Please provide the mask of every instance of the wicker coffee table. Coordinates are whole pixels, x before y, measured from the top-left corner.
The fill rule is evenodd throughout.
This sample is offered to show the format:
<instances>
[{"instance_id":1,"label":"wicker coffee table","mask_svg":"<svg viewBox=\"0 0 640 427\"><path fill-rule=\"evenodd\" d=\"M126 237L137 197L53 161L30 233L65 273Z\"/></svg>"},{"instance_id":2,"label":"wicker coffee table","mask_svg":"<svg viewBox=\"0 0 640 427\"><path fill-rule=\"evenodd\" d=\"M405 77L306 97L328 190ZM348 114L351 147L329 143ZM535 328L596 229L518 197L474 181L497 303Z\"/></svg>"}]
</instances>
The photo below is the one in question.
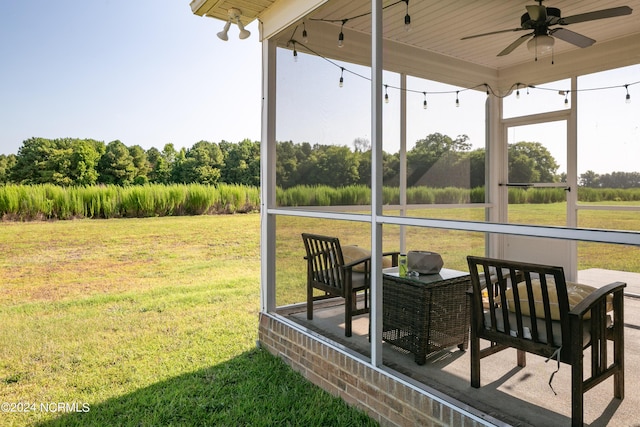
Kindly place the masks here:
<instances>
[{"instance_id":1,"label":"wicker coffee table","mask_svg":"<svg viewBox=\"0 0 640 427\"><path fill-rule=\"evenodd\" d=\"M470 322L470 309L467 291L471 286L469 273L446 269L442 269L439 274L429 275L399 277L397 267L383 270L383 340L391 344L414 354L416 363L420 365L425 364L427 354L457 345L462 350L466 350L468 345Z\"/></svg>"}]
</instances>

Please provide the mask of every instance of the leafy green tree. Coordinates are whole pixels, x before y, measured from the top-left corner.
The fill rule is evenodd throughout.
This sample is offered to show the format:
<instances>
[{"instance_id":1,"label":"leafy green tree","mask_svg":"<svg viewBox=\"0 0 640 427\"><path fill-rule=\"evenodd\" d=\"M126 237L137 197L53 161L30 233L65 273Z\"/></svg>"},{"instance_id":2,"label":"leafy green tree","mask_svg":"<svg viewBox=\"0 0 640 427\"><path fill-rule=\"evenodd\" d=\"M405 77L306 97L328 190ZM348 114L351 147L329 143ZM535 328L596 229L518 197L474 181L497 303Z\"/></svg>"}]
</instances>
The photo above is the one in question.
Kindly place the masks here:
<instances>
[{"instance_id":1,"label":"leafy green tree","mask_svg":"<svg viewBox=\"0 0 640 427\"><path fill-rule=\"evenodd\" d=\"M50 183L62 186L69 186L73 184L73 180L70 175L71 169L71 163L72 149L70 145L70 140L66 139L61 140L52 140L52 145L47 158L44 164L45 166L42 171L41 178L43 182Z\"/></svg>"},{"instance_id":2,"label":"leafy green tree","mask_svg":"<svg viewBox=\"0 0 640 427\"><path fill-rule=\"evenodd\" d=\"M383 185L394 186L399 186L399 153L391 154L382 151L382 173ZM358 158L358 184L370 187L371 185L371 149L367 151L356 151L355 153Z\"/></svg>"},{"instance_id":3,"label":"leafy green tree","mask_svg":"<svg viewBox=\"0 0 640 427\"><path fill-rule=\"evenodd\" d=\"M289 188L298 184L296 179L299 162L298 152L300 152L299 145L295 144L291 141L285 141L276 143L276 184L283 189Z\"/></svg>"},{"instance_id":4,"label":"leafy green tree","mask_svg":"<svg viewBox=\"0 0 640 427\"><path fill-rule=\"evenodd\" d=\"M514 183L531 183L540 182L540 174L536 167L535 160L527 156L526 153L516 153L509 156L509 182Z\"/></svg>"},{"instance_id":5,"label":"leafy green tree","mask_svg":"<svg viewBox=\"0 0 640 427\"><path fill-rule=\"evenodd\" d=\"M347 146L337 146L329 145L325 146L317 145L314 147L313 154L306 159L301 165L299 172L305 176L308 184L315 185L325 185L335 187L353 185L358 183L358 158Z\"/></svg>"},{"instance_id":6,"label":"leafy green tree","mask_svg":"<svg viewBox=\"0 0 640 427\"><path fill-rule=\"evenodd\" d=\"M231 144L225 153L224 160L224 166L221 173L221 181L223 182L255 186L260 186L260 146L259 142L253 142L246 139L237 144Z\"/></svg>"},{"instance_id":7,"label":"leafy green tree","mask_svg":"<svg viewBox=\"0 0 640 427\"><path fill-rule=\"evenodd\" d=\"M359 152L366 152L371 150L371 141L365 138L357 138L353 140L354 151Z\"/></svg>"},{"instance_id":8,"label":"leafy green tree","mask_svg":"<svg viewBox=\"0 0 640 427\"><path fill-rule=\"evenodd\" d=\"M174 144L171 143L167 143L163 148L162 153L162 155L169 164L172 164L176 159L176 157L178 153L176 149L175 148Z\"/></svg>"},{"instance_id":9,"label":"leafy green tree","mask_svg":"<svg viewBox=\"0 0 640 427\"><path fill-rule=\"evenodd\" d=\"M68 138L58 139L32 138L23 142L16 158L16 163L12 169L11 178L13 182L25 184L34 184L49 183L66 186L73 185L91 185L95 183L98 175L96 169L98 160L104 152L104 143L89 139L74 139Z\"/></svg>"},{"instance_id":10,"label":"leafy green tree","mask_svg":"<svg viewBox=\"0 0 640 427\"><path fill-rule=\"evenodd\" d=\"M218 182L220 178L223 165L223 156L222 152L217 144L205 141L200 141L188 150L181 150L176 159L173 170L173 175L174 182L185 183L191 183L214 184Z\"/></svg>"},{"instance_id":11,"label":"leafy green tree","mask_svg":"<svg viewBox=\"0 0 640 427\"><path fill-rule=\"evenodd\" d=\"M559 180L557 173L559 166L549 151L540 142L528 142L522 141L514 144L510 144L508 148L509 168L509 178L510 182L529 182L533 183L538 182L558 182Z\"/></svg>"},{"instance_id":12,"label":"leafy green tree","mask_svg":"<svg viewBox=\"0 0 640 427\"><path fill-rule=\"evenodd\" d=\"M46 172L49 167L47 163L55 148L55 144L51 140L43 138L31 138L24 141L22 145L19 149L16 158L16 163L11 170L10 177L11 181L18 184L39 184L48 182L49 177L47 176Z\"/></svg>"},{"instance_id":13,"label":"leafy green tree","mask_svg":"<svg viewBox=\"0 0 640 427\"><path fill-rule=\"evenodd\" d=\"M98 163L99 183L121 185L125 186L133 184L137 170L128 148L120 140L115 140L107 144L105 152Z\"/></svg>"},{"instance_id":14,"label":"leafy green tree","mask_svg":"<svg viewBox=\"0 0 640 427\"><path fill-rule=\"evenodd\" d=\"M93 185L97 183L98 177L98 173L97 169L100 158L105 153L106 147L103 142L89 139L80 140L75 138L71 143L70 161L68 175L71 179L72 185Z\"/></svg>"},{"instance_id":15,"label":"leafy green tree","mask_svg":"<svg viewBox=\"0 0 640 427\"><path fill-rule=\"evenodd\" d=\"M428 181L435 179L437 175L439 183L445 182L445 178L439 176L454 164L456 164L460 158L460 153L470 150L471 144L467 142L469 138L467 135L460 135L454 139L446 135L438 133L429 134L426 138L417 141L415 146L407 152L407 186L422 185L433 185ZM441 163L438 174L428 173L439 161Z\"/></svg>"},{"instance_id":16,"label":"leafy green tree","mask_svg":"<svg viewBox=\"0 0 640 427\"><path fill-rule=\"evenodd\" d=\"M605 188L636 188L640 187L640 172L625 172L617 171L608 174L604 174L599 177L599 186Z\"/></svg>"},{"instance_id":17,"label":"leafy green tree","mask_svg":"<svg viewBox=\"0 0 640 427\"><path fill-rule=\"evenodd\" d=\"M12 154L6 155L0 153L0 184L5 184L10 183L10 174L12 169L17 162L16 155Z\"/></svg>"},{"instance_id":18,"label":"leafy green tree","mask_svg":"<svg viewBox=\"0 0 640 427\"><path fill-rule=\"evenodd\" d=\"M470 179L469 184L470 188L483 187L485 184L485 174L486 150L483 148L479 148L471 151L468 153L469 163Z\"/></svg>"},{"instance_id":19,"label":"leafy green tree","mask_svg":"<svg viewBox=\"0 0 640 427\"><path fill-rule=\"evenodd\" d=\"M150 169L148 176L150 182L161 184L169 184L171 181L171 173L172 165L166 159L162 152L152 146L146 153Z\"/></svg>"},{"instance_id":20,"label":"leafy green tree","mask_svg":"<svg viewBox=\"0 0 640 427\"><path fill-rule=\"evenodd\" d=\"M154 147L147 151L147 157L151 170L149 173L150 182L166 184L173 182L173 170L177 155L177 151L172 143L166 143L161 152Z\"/></svg>"},{"instance_id":21,"label":"leafy green tree","mask_svg":"<svg viewBox=\"0 0 640 427\"><path fill-rule=\"evenodd\" d=\"M140 145L134 145L128 148L136 171L133 183L139 185L145 184L149 182L149 178L148 175L151 169L147 156L146 152Z\"/></svg>"},{"instance_id":22,"label":"leafy green tree","mask_svg":"<svg viewBox=\"0 0 640 427\"><path fill-rule=\"evenodd\" d=\"M586 187L595 188L599 186L599 175L592 170L589 170L579 176L579 185Z\"/></svg>"}]
</instances>

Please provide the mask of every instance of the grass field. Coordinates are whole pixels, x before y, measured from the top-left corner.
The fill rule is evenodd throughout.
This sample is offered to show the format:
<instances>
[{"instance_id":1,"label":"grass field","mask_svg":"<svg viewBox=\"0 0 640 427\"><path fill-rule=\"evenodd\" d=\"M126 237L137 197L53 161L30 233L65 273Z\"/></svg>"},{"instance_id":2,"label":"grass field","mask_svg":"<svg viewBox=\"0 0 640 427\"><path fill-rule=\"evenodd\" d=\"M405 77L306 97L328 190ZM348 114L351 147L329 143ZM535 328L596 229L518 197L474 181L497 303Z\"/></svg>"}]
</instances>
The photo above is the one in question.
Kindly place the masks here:
<instances>
[{"instance_id":1,"label":"grass field","mask_svg":"<svg viewBox=\"0 0 640 427\"><path fill-rule=\"evenodd\" d=\"M0 425L115 425L146 426L169 425L372 425L371 420L303 380L279 360L255 348L259 303L259 215L243 215L18 223L0 223L0 276L2 280L0 307L0 401L15 404L0 413ZM78 413L46 412L60 403L77 404Z\"/></svg>"},{"instance_id":2,"label":"grass field","mask_svg":"<svg viewBox=\"0 0 640 427\"><path fill-rule=\"evenodd\" d=\"M373 424L370 419L309 384L274 357L255 349L259 303L259 214L17 223L0 223L0 326L0 401L15 405L1 408L0 425L79 425L362 425ZM277 218L277 304L304 301L304 269L301 231L312 231L340 236L345 243L369 246L370 225L364 223L283 217ZM482 234L409 228L408 247L441 251L448 268L464 269L464 255L485 250ZM639 249L619 245L579 244L579 268L600 267L640 272ZM603 213L595 210L582 217L584 226L640 230L640 220L635 212ZM564 204L552 205L514 207L514 214L524 222L544 220L551 224L563 215ZM446 211L424 211L421 216L482 219L482 209ZM385 250L397 250L399 227L384 227ZM58 412L57 403L70 405Z\"/></svg>"}]
</instances>

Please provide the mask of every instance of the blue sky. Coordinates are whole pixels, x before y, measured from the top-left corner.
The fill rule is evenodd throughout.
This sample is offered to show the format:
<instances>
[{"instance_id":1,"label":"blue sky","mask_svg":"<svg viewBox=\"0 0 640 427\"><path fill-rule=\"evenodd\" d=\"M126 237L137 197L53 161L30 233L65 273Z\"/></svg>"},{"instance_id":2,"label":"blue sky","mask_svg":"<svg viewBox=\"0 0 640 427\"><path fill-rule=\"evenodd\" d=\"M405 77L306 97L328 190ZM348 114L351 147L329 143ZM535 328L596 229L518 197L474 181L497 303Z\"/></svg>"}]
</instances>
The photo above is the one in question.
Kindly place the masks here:
<instances>
[{"instance_id":1,"label":"blue sky","mask_svg":"<svg viewBox=\"0 0 640 427\"><path fill-rule=\"evenodd\" d=\"M261 109L261 47L256 22L246 27L253 33L248 40L238 40L236 26L231 27L228 43L215 37L224 22L192 15L188 0L30 0L0 0L0 154L16 153L24 140L33 137L56 138L91 138L107 142L118 139L129 146L137 144L146 149L172 143L177 147L190 147L199 140L239 142L244 139L260 140ZM354 138L370 138L369 82L347 72L343 89L337 85L341 70L324 60L301 54L295 63L289 50L278 52L278 140L352 146ZM598 173L639 170L636 159L640 158L640 84L629 87L633 104L624 104L624 89L582 93L579 114L579 174L590 169ZM454 106L454 94L429 96L429 110L422 110L422 92L457 89L409 77L409 88L419 92L408 94L408 148L434 131L454 137L466 133L474 147L484 146L483 92L460 92L460 108ZM542 141L562 165L565 161L563 131L551 125L543 129L513 128L508 135L516 141ZM564 98L550 91L532 91L528 96L523 89L521 99L505 102L515 111L527 113L549 109L561 109ZM390 103L385 106L383 149L390 153L399 151L399 92L389 89ZM587 76L579 80L584 89L640 82L640 65L601 75ZM397 75L385 73L385 83L399 85ZM342 63L348 69L368 75L368 69Z\"/></svg>"},{"instance_id":2,"label":"blue sky","mask_svg":"<svg viewBox=\"0 0 640 427\"><path fill-rule=\"evenodd\" d=\"M224 26L221 21L192 15L188 0L30 0L1 0L0 9L0 154L16 153L24 140L33 137L58 138L91 138L107 142L118 139L129 146L138 144L147 149L153 146L160 148L170 142L179 147L189 147L199 140L239 142L244 139L260 140L261 47L255 22L247 28L253 33L248 40L238 40L235 26L230 30L228 43L222 42L215 35Z\"/></svg>"}]
</instances>

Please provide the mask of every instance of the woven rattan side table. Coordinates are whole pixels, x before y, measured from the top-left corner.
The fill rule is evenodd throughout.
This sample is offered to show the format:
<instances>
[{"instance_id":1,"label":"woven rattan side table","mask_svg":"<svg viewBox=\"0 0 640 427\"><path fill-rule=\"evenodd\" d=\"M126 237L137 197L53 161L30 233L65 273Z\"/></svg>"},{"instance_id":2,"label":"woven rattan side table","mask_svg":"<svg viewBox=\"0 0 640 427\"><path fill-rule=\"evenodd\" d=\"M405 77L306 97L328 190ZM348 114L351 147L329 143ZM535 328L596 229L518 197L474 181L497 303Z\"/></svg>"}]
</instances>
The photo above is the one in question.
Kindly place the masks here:
<instances>
[{"instance_id":1,"label":"woven rattan side table","mask_svg":"<svg viewBox=\"0 0 640 427\"><path fill-rule=\"evenodd\" d=\"M471 286L469 273L446 269L442 269L439 274L429 275L399 277L397 267L383 270L383 340L391 344L414 354L416 363L420 365L425 364L427 354L457 345L462 351L468 347L470 323L470 309L467 291Z\"/></svg>"}]
</instances>

